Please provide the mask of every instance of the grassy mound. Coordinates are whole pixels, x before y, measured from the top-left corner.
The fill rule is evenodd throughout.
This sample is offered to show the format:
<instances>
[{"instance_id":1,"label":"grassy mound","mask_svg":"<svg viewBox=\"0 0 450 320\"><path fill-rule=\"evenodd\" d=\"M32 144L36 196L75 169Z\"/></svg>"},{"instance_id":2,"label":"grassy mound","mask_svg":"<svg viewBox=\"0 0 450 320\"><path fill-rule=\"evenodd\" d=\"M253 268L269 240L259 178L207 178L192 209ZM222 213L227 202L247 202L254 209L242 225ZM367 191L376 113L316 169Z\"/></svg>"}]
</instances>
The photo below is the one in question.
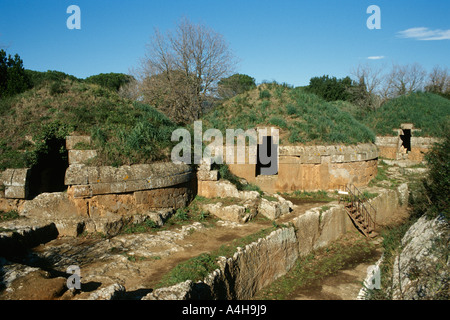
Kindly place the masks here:
<instances>
[{"instance_id":1,"label":"grassy mound","mask_svg":"<svg viewBox=\"0 0 450 320\"><path fill-rule=\"evenodd\" d=\"M114 90L109 90L98 85L82 82L68 78L48 82L23 93L10 98L0 100L0 124L2 128L0 132L0 169L11 168L31 167L35 164L40 154L45 153L48 148L46 142L55 139L63 140L69 134L92 135L94 148L99 151L99 155L93 162L98 165L112 165L116 166L124 164L143 163L166 159L170 154L171 145L170 136L176 125L165 116L150 106L121 98Z\"/></svg>"},{"instance_id":2,"label":"grassy mound","mask_svg":"<svg viewBox=\"0 0 450 320\"><path fill-rule=\"evenodd\" d=\"M398 129L402 123L413 123L415 127L422 130L413 134L419 136L443 137L448 133L450 121L450 100L435 94L429 93L413 93L406 96L402 96L389 101L373 112L368 115L363 121L367 126L373 129L377 135L390 136L396 135L392 129Z\"/></svg>"},{"instance_id":3,"label":"grassy mound","mask_svg":"<svg viewBox=\"0 0 450 320\"><path fill-rule=\"evenodd\" d=\"M255 89L227 100L203 117L203 128L217 128L225 135L225 129L247 129L259 126L274 126L280 129L280 144L289 145L306 144L317 145L342 143L347 144L353 144L365 142L374 142L375 136L372 131L355 119L350 113L343 111L333 103L327 102L313 94L307 93L301 88L292 88L288 86L274 83L260 85Z\"/></svg>"}]
</instances>

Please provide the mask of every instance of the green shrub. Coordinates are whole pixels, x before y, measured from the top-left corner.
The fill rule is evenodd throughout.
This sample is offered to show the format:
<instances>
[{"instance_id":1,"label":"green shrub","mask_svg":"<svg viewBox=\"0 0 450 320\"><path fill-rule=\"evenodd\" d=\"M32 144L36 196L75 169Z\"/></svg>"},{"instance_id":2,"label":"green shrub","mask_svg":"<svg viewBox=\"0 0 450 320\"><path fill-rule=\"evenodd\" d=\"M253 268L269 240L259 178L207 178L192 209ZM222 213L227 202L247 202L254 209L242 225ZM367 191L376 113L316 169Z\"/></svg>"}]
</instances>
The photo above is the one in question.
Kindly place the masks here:
<instances>
[{"instance_id":1,"label":"green shrub","mask_svg":"<svg viewBox=\"0 0 450 320\"><path fill-rule=\"evenodd\" d=\"M20 218L19 214L16 210L12 210L7 212L1 211L0 212L0 222L2 221L6 221L18 219Z\"/></svg>"},{"instance_id":2,"label":"green shrub","mask_svg":"<svg viewBox=\"0 0 450 320\"><path fill-rule=\"evenodd\" d=\"M315 94L321 97L327 101L334 101L341 100L345 101L350 99L350 94L348 89L352 86L352 80L348 77L338 79L335 77L330 77L327 75L320 77L314 77L310 79L310 83L306 88L307 91Z\"/></svg>"},{"instance_id":3,"label":"green shrub","mask_svg":"<svg viewBox=\"0 0 450 320\"><path fill-rule=\"evenodd\" d=\"M423 183L427 200L432 204L428 206L427 215L434 217L440 214L448 220L450 217L450 204L449 200L450 190L450 131L448 131L442 143L436 143L430 151L424 156L428 164L429 170L427 177L424 179Z\"/></svg>"},{"instance_id":4,"label":"green shrub","mask_svg":"<svg viewBox=\"0 0 450 320\"><path fill-rule=\"evenodd\" d=\"M260 90L259 98L262 99L270 99L271 97L271 93L267 90L266 89L261 91Z\"/></svg>"},{"instance_id":5,"label":"green shrub","mask_svg":"<svg viewBox=\"0 0 450 320\"><path fill-rule=\"evenodd\" d=\"M293 105L291 104L287 104L286 107L286 111L288 115L293 115L297 113L297 108Z\"/></svg>"},{"instance_id":6,"label":"green shrub","mask_svg":"<svg viewBox=\"0 0 450 320\"><path fill-rule=\"evenodd\" d=\"M55 95L65 93L67 89L65 87L63 83L59 82L56 82L52 84L50 88L50 93L52 96Z\"/></svg>"},{"instance_id":7,"label":"green shrub","mask_svg":"<svg viewBox=\"0 0 450 320\"><path fill-rule=\"evenodd\" d=\"M100 73L102 74L94 75L89 77L84 80L86 83L90 83L99 85L104 88L117 92L119 91L120 87L128 83L134 79L132 76L120 73Z\"/></svg>"},{"instance_id":8,"label":"green shrub","mask_svg":"<svg viewBox=\"0 0 450 320\"><path fill-rule=\"evenodd\" d=\"M18 54L15 54L13 58L9 53L8 57L6 53L3 49L0 52L0 98L12 96L25 91L31 88L32 84L30 79L28 75L23 67L23 62Z\"/></svg>"},{"instance_id":9,"label":"green shrub","mask_svg":"<svg viewBox=\"0 0 450 320\"><path fill-rule=\"evenodd\" d=\"M218 83L218 92L221 98L229 98L245 92L255 88L256 86L255 79L247 75L243 74L234 74L227 78L221 79Z\"/></svg>"},{"instance_id":10,"label":"green shrub","mask_svg":"<svg viewBox=\"0 0 450 320\"><path fill-rule=\"evenodd\" d=\"M287 124L285 120L279 117L272 117L269 121L269 123L275 126L277 126L284 129L287 128Z\"/></svg>"}]
</instances>

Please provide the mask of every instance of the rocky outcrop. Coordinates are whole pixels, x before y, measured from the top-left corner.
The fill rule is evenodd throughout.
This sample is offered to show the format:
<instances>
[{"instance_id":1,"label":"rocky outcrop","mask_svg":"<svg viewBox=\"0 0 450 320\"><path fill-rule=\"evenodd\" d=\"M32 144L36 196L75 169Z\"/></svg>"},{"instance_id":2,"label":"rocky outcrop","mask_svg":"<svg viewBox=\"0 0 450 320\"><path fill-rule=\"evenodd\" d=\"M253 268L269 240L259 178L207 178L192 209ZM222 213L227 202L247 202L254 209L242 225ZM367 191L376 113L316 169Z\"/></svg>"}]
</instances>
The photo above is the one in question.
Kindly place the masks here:
<instances>
[{"instance_id":1,"label":"rocky outcrop","mask_svg":"<svg viewBox=\"0 0 450 320\"><path fill-rule=\"evenodd\" d=\"M122 298L125 292L126 291L124 286L120 284L113 284L105 288L102 288L91 294L87 300L114 300Z\"/></svg>"},{"instance_id":2,"label":"rocky outcrop","mask_svg":"<svg viewBox=\"0 0 450 320\"><path fill-rule=\"evenodd\" d=\"M142 300L192 300L192 294L194 291L195 286L192 280L188 280L180 283L170 287L162 288L158 289L151 293L143 297Z\"/></svg>"},{"instance_id":3,"label":"rocky outcrop","mask_svg":"<svg viewBox=\"0 0 450 320\"><path fill-rule=\"evenodd\" d=\"M273 195L277 200L270 200L263 197L260 200L258 208L258 212L260 213L269 219L274 220L284 215L289 213L293 208L293 203L285 199L278 195Z\"/></svg>"},{"instance_id":4,"label":"rocky outcrop","mask_svg":"<svg viewBox=\"0 0 450 320\"><path fill-rule=\"evenodd\" d=\"M203 209L220 218L224 220L231 221L239 223L244 223L248 221L251 216L249 211L247 212L246 206L238 205L233 205L223 206L222 202L218 202L216 203L203 205Z\"/></svg>"},{"instance_id":5,"label":"rocky outcrop","mask_svg":"<svg viewBox=\"0 0 450 320\"><path fill-rule=\"evenodd\" d=\"M402 249L400 254L396 257L393 269L393 290L392 295L393 299L411 300L426 299L448 298L450 274L450 260L448 260L448 242L450 238L450 226L443 218L439 217L432 219L422 216L415 224L411 226L402 239Z\"/></svg>"}]
</instances>

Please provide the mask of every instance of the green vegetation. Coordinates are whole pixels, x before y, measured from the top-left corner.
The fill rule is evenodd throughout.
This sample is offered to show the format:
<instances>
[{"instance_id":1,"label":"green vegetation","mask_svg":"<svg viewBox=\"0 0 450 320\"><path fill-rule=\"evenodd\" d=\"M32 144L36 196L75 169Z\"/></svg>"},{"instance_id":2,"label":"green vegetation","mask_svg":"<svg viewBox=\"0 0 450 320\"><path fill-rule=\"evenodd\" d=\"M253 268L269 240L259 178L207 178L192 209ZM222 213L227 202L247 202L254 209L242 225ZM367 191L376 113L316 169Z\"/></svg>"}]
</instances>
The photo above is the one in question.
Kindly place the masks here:
<instances>
[{"instance_id":1,"label":"green vegetation","mask_svg":"<svg viewBox=\"0 0 450 320\"><path fill-rule=\"evenodd\" d=\"M118 92L121 86L127 84L134 79L132 76L120 73L102 73L97 75L91 76L83 80L87 83L96 84L108 89Z\"/></svg>"},{"instance_id":2,"label":"green vegetation","mask_svg":"<svg viewBox=\"0 0 450 320\"><path fill-rule=\"evenodd\" d=\"M92 162L101 165L112 165L117 166L125 164L144 163L166 159L170 156L171 134L176 127L168 118L154 108L144 104L123 99L115 92L96 85L66 79L59 82L44 82L41 87L32 89L7 99L0 99L0 123L2 127L0 134L0 169L11 168L29 167L34 164L38 154L45 150L49 139L62 139L70 133L92 135L93 141L93 147L99 151L99 156ZM55 94L54 83L64 88L64 92ZM26 136L30 136L35 143L30 143Z\"/></svg>"},{"instance_id":3,"label":"green vegetation","mask_svg":"<svg viewBox=\"0 0 450 320\"><path fill-rule=\"evenodd\" d=\"M319 211L320 214L330 209L332 207L328 206L322 206Z\"/></svg>"},{"instance_id":4,"label":"green vegetation","mask_svg":"<svg viewBox=\"0 0 450 320\"><path fill-rule=\"evenodd\" d=\"M0 211L0 222L2 221L6 221L18 219L20 218L19 213L15 210L11 210L13 211L3 212L5 211Z\"/></svg>"},{"instance_id":5,"label":"green vegetation","mask_svg":"<svg viewBox=\"0 0 450 320\"><path fill-rule=\"evenodd\" d=\"M327 75L320 77L314 77L310 79L310 84L304 89L308 92L313 93L327 101L335 101L339 100L346 101L351 99L349 88L353 85L352 81L348 76L342 79L338 79L335 77L330 77Z\"/></svg>"},{"instance_id":6,"label":"green vegetation","mask_svg":"<svg viewBox=\"0 0 450 320\"><path fill-rule=\"evenodd\" d=\"M71 83L75 82L79 83L94 84L98 85L105 89L112 90L110 91L118 92L121 87L127 84L134 79L132 76L120 73L103 73L91 76L84 79L80 79L72 75L67 74L63 72L53 70L49 70L45 72L30 70L25 70L25 74L31 80L31 87L39 89L44 86L50 85L51 90L51 94L60 94L66 92L64 82L67 81Z\"/></svg>"},{"instance_id":7,"label":"green vegetation","mask_svg":"<svg viewBox=\"0 0 450 320\"><path fill-rule=\"evenodd\" d=\"M36 71L32 70L25 70L26 74L31 79L32 87L38 89L49 84L51 85L56 84L60 84L66 80L70 82L81 82L81 80L72 75L67 74L63 72L53 70L49 70L45 72Z\"/></svg>"},{"instance_id":8,"label":"green vegetation","mask_svg":"<svg viewBox=\"0 0 450 320\"><path fill-rule=\"evenodd\" d=\"M410 193L410 204L412 208L412 215L418 217L424 214L431 218L440 216L448 222L450 217L450 205L449 201L450 189L450 165L449 161L450 153L450 136L448 133L442 143L436 143L434 146L425 156L429 170L427 176L415 185L415 192Z\"/></svg>"},{"instance_id":9,"label":"green vegetation","mask_svg":"<svg viewBox=\"0 0 450 320\"><path fill-rule=\"evenodd\" d=\"M343 111L333 104L326 101L314 94L306 92L301 88L295 88L275 83L261 85L256 89L244 93L223 102L201 119L207 124L202 127L219 129L224 135L227 128L239 128L244 130L261 126L278 126L280 130L280 144L333 144L337 143L354 144L361 142L374 142L376 135L347 112Z\"/></svg>"},{"instance_id":10,"label":"green vegetation","mask_svg":"<svg viewBox=\"0 0 450 320\"><path fill-rule=\"evenodd\" d=\"M429 169L429 173L427 177L423 182L423 186L425 190L425 195L431 204L431 205L426 212L429 216L434 217L441 214L448 222L450 217L450 204L449 200L450 190L450 132L447 133L443 142L435 144L429 153L426 154L425 158L428 164Z\"/></svg>"},{"instance_id":11,"label":"green vegetation","mask_svg":"<svg viewBox=\"0 0 450 320\"><path fill-rule=\"evenodd\" d=\"M221 97L227 99L255 88L256 86L255 79L247 75L243 74L236 73L229 77L221 79L218 83L218 92Z\"/></svg>"},{"instance_id":12,"label":"green vegetation","mask_svg":"<svg viewBox=\"0 0 450 320\"><path fill-rule=\"evenodd\" d=\"M369 186L380 186L380 182L388 180L387 172L388 166L383 160L382 160L378 162L378 167L377 176L369 182Z\"/></svg>"},{"instance_id":13,"label":"green vegetation","mask_svg":"<svg viewBox=\"0 0 450 320\"><path fill-rule=\"evenodd\" d=\"M234 184L239 191L256 191L262 195L263 191L257 186L253 184L249 183L243 183L243 179L240 178L234 175L229 169L228 165L224 164L218 164L214 163L213 165L213 169L219 171L219 178L227 180Z\"/></svg>"},{"instance_id":14,"label":"green vegetation","mask_svg":"<svg viewBox=\"0 0 450 320\"><path fill-rule=\"evenodd\" d=\"M18 54L15 54L13 58L10 53L7 55L3 48L0 52L0 99L6 97L12 96L19 93L26 91L27 89L31 88L32 84L30 79L26 73L23 67L23 62Z\"/></svg>"},{"instance_id":15,"label":"green vegetation","mask_svg":"<svg viewBox=\"0 0 450 320\"><path fill-rule=\"evenodd\" d=\"M153 220L147 219L143 222L139 223L131 223L126 225L122 228L121 233L126 234L142 233L146 233L154 230L158 228L158 226Z\"/></svg>"},{"instance_id":16,"label":"green vegetation","mask_svg":"<svg viewBox=\"0 0 450 320\"><path fill-rule=\"evenodd\" d=\"M421 129L421 131L417 131L412 134L415 136L421 136L444 137L448 132L450 125L450 100L444 98L436 94L419 92L403 96L390 100L374 111L368 114L362 121L378 135L385 136L392 136L397 134L393 132L393 129L398 129L402 123L413 123L415 128Z\"/></svg>"}]
</instances>

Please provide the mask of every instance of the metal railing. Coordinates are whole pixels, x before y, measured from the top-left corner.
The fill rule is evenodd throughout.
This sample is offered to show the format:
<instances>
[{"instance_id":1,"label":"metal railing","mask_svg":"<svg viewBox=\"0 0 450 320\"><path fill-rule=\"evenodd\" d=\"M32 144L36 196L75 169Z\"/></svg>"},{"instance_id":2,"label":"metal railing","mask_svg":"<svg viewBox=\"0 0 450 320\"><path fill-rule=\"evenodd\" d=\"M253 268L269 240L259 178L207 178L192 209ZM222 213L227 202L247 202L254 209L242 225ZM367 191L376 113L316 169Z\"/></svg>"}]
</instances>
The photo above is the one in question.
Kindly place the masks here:
<instances>
[{"instance_id":1,"label":"metal railing","mask_svg":"<svg viewBox=\"0 0 450 320\"><path fill-rule=\"evenodd\" d=\"M366 227L368 231L375 231L376 227L376 211L373 207L368 201L368 199L357 187L352 184L348 184L340 187L339 193L343 200L351 204L354 209L361 215Z\"/></svg>"}]
</instances>

